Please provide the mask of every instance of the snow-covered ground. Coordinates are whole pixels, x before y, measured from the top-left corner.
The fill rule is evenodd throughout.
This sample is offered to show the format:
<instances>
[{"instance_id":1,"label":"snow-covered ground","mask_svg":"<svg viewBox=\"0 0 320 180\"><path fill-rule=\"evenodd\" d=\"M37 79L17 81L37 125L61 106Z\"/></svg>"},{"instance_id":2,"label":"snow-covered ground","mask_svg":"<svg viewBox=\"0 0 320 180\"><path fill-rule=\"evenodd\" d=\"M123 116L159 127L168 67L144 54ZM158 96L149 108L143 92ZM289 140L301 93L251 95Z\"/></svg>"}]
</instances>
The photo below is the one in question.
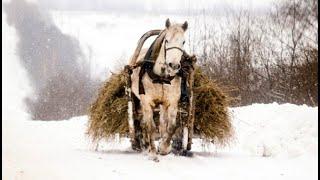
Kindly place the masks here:
<instances>
[{"instance_id":1,"label":"snow-covered ground","mask_svg":"<svg viewBox=\"0 0 320 180\"><path fill-rule=\"evenodd\" d=\"M3 107L2 124L2 164L3 172L2 179L15 180L53 180L124 179L144 179L148 178L157 179L232 179L236 180L299 179L318 179L318 107L299 106L291 104L258 104L230 109L235 130L235 138L232 144L228 147L220 149L213 146L205 146L196 138L192 148L195 156L191 158L173 156L175 155L160 156L160 162L156 163L149 160L145 154L131 151L128 139L122 139L117 142L105 142L100 145L97 152L85 135L87 120L86 116L72 118L68 120L47 122L41 121L31 121L25 112L22 98L32 91L28 84L28 79L15 54L15 44L17 40L14 29L5 23L5 15L2 20L3 53L2 58L3 82L2 103ZM89 25L83 27L79 36L81 43L93 44L93 59L97 58L101 60L111 50L103 50L103 46L98 46L97 43L104 45L102 40L92 39L97 31L92 30L88 20ZM74 30L81 24L71 17L67 24L63 25L64 18L60 19L60 27L72 35ZM136 46L130 42L136 42L144 30L132 28L137 37L127 38L129 45ZM119 32L114 29L108 35L110 41ZM115 50L112 57L117 57L123 50ZM131 21L129 20L120 21L114 28ZM135 21L148 24L147 18ZM96 24L101 28L108 27L108 24ZM89 19L98 19L105 22L99 15ZM149 24L144 28L148 29L155 24ZM110 43L106 43L106 47L112 47ZM133 21L129 27L134 27ZM115 47L121 46L115 42ZM129 33L124 30L121 34ZM101 36L104 31L99 31ZM85 22L86 18L80 18Z\"/></svg>"},{"instance_id":2,"label":"snow-covered ground","mask_svg":"<svg viewBox=\"0 0 320 180\"><path fill-rule=\"evenodd\" d=\"M41 121L19 120L3 121L3 179L43 180L58 179L127 179L131 178L136 179L140 178L165 179L256 179L317 179L318 173L317 169L318 131L317 126L318 122L317 113L318 109L304 106L298 106L290 104L281 105L275 104L258 104L249 106L232 109L237 140L227 148L219 149L213 147L204 147L200 141L196 139L193 145L194 157L190 158L174 156L175 155L160 156L160 162L156 163L147 159L147 154L131 152L128 139L122 139L118 142L103 143L95 152L95 148L85 136L87 117L76 117L69 120L45 122Z\"/></svg>"}]
</instances>

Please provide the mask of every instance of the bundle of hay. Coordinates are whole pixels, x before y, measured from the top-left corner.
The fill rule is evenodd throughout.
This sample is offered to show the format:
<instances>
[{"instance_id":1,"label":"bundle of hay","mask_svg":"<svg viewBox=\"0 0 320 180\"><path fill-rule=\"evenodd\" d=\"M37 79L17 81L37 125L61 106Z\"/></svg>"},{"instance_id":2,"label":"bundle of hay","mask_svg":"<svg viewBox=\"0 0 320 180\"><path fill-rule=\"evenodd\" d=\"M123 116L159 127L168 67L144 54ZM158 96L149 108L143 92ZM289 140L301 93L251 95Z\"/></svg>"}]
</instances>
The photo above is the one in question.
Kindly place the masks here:
<instances>
[{"instance_id":1,"label":"bundle of hay","mask_svg":"<svg viewBox=\"0 0 320 180\"><path fill-rule=\"evenodd\" d=\"M230 100L218 86L218 85L211 80L198 68L197 68L194 74L194 85L193 89L194 93L195 106L194 135L199 135L201 139L213 142L220 145L226 145L230 141L233 134L233 130L228 111L228 103Z\"/></svg>"},{"instance_id":2,"label":"bundle of hay","mask_svg":"<svg viewBox=\"0 0 320 180\"><path fill-rule=\"evenodd\" d=\"M224 145L228 143L232 135L232 128L227 108L228 106L228 98L217 85L213 82L197 68L195 72L194 81L194 89L195 111L194 134L205 140L221 145ZM127 109L127 100L125 94L125 79L124 72L112 75L104 84L100 90L97 99L91 106L89 110L89 114L88 135L95 141L103 139L108 139L114 137L117 133L121 136L127 136L129 132L127 117L128 116Z\"/></svg>"},{"instance_id":3,"label":"bundle of hay","mask_svg":"<svg viewBox=\"0 0 320 180\"><path fill-rule=\"evenodd\" d=\"M128 115L127 110L127 99L125 93L125 87L126 83L125 78L123 72L119 74L113 74L109 79L105 81L103 85L99 91L98 96L95 102L90 106L89 111L89 121L87 133L92 139L94 141L98 141L104 138L108 139L113 137L117 134L120 134L120 136L124 136L128 134L129 130L127 119Z\"/></svg>"}]
</instances>

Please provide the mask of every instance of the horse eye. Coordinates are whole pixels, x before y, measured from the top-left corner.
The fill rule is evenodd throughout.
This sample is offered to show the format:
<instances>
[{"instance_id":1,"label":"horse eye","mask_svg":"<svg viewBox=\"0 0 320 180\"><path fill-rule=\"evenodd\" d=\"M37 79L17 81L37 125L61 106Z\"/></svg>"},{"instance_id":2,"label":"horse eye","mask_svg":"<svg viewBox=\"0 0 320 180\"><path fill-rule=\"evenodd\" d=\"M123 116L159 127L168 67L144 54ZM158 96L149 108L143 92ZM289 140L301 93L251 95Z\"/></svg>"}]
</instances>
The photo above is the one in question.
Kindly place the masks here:
<instances>
[{"instance_id":1,"label":"horse eye","mask_svg":"<svg viewBox=\"0 0 320 180\"><path fill-rule=\"evenodd\" d=\"M165 43L168 43L168 40L165 40Z\"/></svg>"},{"instance_id":2,"label":"horse eye","mask_svg":"<svg viewBox=\"0 0 320 180\"><path fill-rule=\"evenodd\" d=\"M183 41L183 46L185 43L185 41Z\"/></svg>"}]
</instances>

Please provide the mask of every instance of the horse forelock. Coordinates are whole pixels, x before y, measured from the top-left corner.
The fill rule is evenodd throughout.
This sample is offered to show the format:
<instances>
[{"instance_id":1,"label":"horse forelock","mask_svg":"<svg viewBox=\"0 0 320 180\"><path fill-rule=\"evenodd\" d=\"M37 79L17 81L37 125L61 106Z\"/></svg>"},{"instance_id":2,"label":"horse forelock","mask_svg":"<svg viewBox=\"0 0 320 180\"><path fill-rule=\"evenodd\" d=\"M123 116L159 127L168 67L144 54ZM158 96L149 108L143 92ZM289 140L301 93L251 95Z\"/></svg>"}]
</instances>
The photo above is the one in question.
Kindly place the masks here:
<instances>
[{"instance_id":1,"label":"horse forelock","mask_svg":"<svg viewBox=\"0 0 320 180\"><path fill-rule=\"evenodd\" d=\"M178 35L184 35L184 31L185 32L183 29L181 24L174 24L172 25L168 28L167 33L170 37L168 37L169 39L167 40L172 40L174 38Z\"/></svg>"}]
</instances>

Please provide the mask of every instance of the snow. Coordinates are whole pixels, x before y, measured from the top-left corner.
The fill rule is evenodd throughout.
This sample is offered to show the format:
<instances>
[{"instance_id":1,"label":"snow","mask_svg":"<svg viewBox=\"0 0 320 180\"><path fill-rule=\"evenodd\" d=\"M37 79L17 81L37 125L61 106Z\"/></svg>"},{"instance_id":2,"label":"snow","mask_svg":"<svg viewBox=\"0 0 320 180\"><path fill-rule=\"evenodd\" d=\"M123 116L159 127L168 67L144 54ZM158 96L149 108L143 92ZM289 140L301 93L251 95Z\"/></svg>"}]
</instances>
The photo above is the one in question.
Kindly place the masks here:
<instances>
[{"instance_id":1,"label":"snow","mask_svg":"<svg viewBox=\"0 0 320 180\"><path fill-rule=\"evenodd\" d=\"M2 144L2 161L3 179L22 180L65 180L70 179L85 180L92 179L96 180L103 179L167 179L211 179L244 180L257 179L261 180L274 179L318 179L318 107L309 107L305 105L300 106L291 104L258 104L230 109L235 130L235 140L227 148L218 148L213 145L205 145L198 139L194 139L192 150L194 154L193 158L181 157L172 155L160 156L160 162L156 163L149 160L145 153L137 153L130 150L130 144L127 138L119 139L113 142L102 142L97 149L90 141L85 134L87 125L87 116L76 117L62 121L31 121L24 107L23 100L32 90L29 86L27 76L19 62L15 52L15 45L17 41L14 29L5 23L5 13L2 20L3 29L2 33L3 41L3 87ZM102 43L97 39L89 40L92 35L87 35L83 32L82 40L87 39L89 43ZM96 56L100 58L104 56L102 47L96 45L92 48L98 48ZM121 54L123 50L117 50L113 56ZM91 31L89 24L83 31ZM132 41L136 41L138 37L132 37ZM143 32L143 30L133 30Z\"/></svg>"},{"instance_id":2,"label":"snow","mask_svg":"<svg viewBox=\"0 0 320 180\"><path fill-rule=\"evenodd\" d=\"M255 104L245 107L241 107L232 109L234 115L234 126L237 127L237 135L241 148L253 155L262 156L280 156L295 157L304 154L317 154L318 149L317 145L318 137L318 108L310 108L305 105L301 106L290 104L286 104L280 105L276 103L271 104Z\"/></svg>"},{"instance_id":3,"label":"snow","mask_svg":"<svg viewBox=\"0 0 320 180\"><path fill-rule=\"evenodd\" d=\"M2 25L3 29L2 34L2 51L3 49L2 58L2 83L3 87L2 92L2 106L3 110L2 119L11 119L9 120L24 118L28 117L28 114L25 113L25 108L22 99L28 95L32 91L29 86L27 77L26 72L22 67L18 60L16 53L16 47L17 39L15 29L6 23L6 14L2 12Z\"/></svg>"},{"instance_id":4,"label":"snow","mask_svg":"<svg viewBox=\"0 0 320 180\"><path fill-rule=\"evenodd\" d=\"M44 122L27 120L21 121L3 121L3 155L4 179L57 179L127 179L131 178L174 179L209 179L213 178L226 179L317 179L317 155L318 137L317 122L317 108L287 104L282 105L274 104L255 104L247 107L232 108L237 140L227 148L221 149L213 146L209 147L203 146L200 140L196 139L193 147L194 157L190 158L171 155L160 156L160 163L148 160L146 153L137 153L131 150L129 140L125 138L112 142L101 143L97 151L94 146L85 135L87 120L87 116L75 117L69 120ZM258 150L261 144L269 148L270 156L266 157Z\"/></svg>"}]
</instances>

